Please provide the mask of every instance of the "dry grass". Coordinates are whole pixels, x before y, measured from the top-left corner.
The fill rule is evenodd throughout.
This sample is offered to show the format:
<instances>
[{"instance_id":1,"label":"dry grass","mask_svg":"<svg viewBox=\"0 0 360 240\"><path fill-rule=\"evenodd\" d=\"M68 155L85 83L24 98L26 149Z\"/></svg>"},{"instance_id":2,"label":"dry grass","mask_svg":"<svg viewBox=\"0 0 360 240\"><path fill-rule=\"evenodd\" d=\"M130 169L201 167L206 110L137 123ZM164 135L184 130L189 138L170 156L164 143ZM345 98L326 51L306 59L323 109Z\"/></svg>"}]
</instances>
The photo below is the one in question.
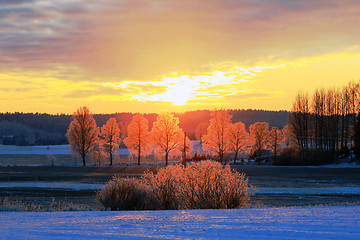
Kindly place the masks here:
<instances>
[{"instance_id":1,"label":"dry grass","mask_svg":"<svg viewBox=\"0 0 360 240\"><path fill-rule=\"evenodd\" d=\"M109 181L105 188L96 193L96 199L103 205L105 209L109 209L113 211L120 210L152 210L156 209L160 206L160 202L151 189L139 180L134 178L121 178L118 176L114 176L112 180Z\"/></svg>"},{"instance_id":2,"label":"dry grass","mask_svg":"<svg viewBox=\"0 0 360 240\"><path fill-rule=\"evenodd\" d=\"M4 198L0 198L0 212L41 212L64 211L88 211L101 210L101 206L91 207L86 204L72 203L61 201L57 201L53 198L51 204L39 204L34 202L30 203L20 201L15 198L6 197Z\"/></svg>"},{"instance_id":3,"label":"dry grass","mask_svg":"<svg viewBox=\"0 0 360 240\"><path fill-rule=\"evenodd\" d=\"M248 181L244 174L231 169L229 165L224 166L218 162L206 161L195 163L185 167L179 165L171 166L161 169L156 174L150 173L146 173L143 179L146 183L150 185L162 203L162 209L214 209L241 208L248 205L251 196L254 192L253 188L249 186Z\"/></svg>"}]
</instances>

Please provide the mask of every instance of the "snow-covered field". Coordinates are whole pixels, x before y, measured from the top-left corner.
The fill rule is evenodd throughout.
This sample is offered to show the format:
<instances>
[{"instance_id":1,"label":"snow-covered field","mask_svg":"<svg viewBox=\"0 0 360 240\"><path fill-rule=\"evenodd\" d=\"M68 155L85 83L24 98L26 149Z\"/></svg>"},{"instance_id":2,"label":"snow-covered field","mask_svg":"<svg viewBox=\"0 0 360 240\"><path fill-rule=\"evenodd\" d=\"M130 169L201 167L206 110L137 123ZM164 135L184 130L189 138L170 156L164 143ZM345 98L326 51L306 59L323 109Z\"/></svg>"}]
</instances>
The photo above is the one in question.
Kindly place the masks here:
<instances>
[{"instance_id":1,"label":"snow-covered field","mask_svg":"<svg viewBox=\"0 0 360 240\"><path fill-rule=\"evenodd\" d=\"M132 211L110 212L46 212L40 213L34 212L30 213L22 212L0 212L0 226L1 238L6 239L244 239L356 239L360 239L360 206L332 206L330 207L301 207L223 210L189 210L167 211Z\"/></svg>"},{"instance_id":2,"label":"snow-covered field","mask_svg":"<svg viewBox=\"0 0 360 240\"><path fill-rule=\"evenodd\" d=\"M22 146L4 145L0 145L0 154L18 154L22 155L31 154L46 155L50 154L54 155L63 154L71 154L71 152L68 145L55 145L33 146ZM128 155L129 153L128 149L118 149L117 152L121 155Z\"/></svg>"}]
</instances>

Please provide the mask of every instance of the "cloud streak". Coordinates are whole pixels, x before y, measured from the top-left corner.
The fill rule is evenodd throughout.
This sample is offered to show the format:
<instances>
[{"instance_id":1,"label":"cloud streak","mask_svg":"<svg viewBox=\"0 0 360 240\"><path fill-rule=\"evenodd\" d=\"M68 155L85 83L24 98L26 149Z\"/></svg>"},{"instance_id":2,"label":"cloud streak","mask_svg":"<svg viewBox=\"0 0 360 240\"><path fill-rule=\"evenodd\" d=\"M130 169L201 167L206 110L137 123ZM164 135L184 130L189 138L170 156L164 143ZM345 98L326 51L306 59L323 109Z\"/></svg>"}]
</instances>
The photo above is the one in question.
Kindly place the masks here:
<instances>
[{"instance_id":1,"label":"cloud streak","mask_svg":"<svg viewBox=\"0 0 360 240\"><path fill-rule=\"evenodd\" d=\"M138 0L65 0L61 1L39 0L0 0L0 92L8 99L5 105L16 110L28 99L39 99L30 104L47 110L52 106L70 112L64 105L71 105L89 103L101 109L100 104L126 101L128 107L143 109L140 105L157 104L154 109L178 107L186 103L198 107L211 107L217 104L228 105L234 107L234 103L245 104L250 107L271 108L269 98L278 99L279 108L289 108L280 101L291 102L289 88L306 88L323 86L319 79L328 79L333 76L345 80L358 79L359 75L352 69L358 69L360 28L356 27L360 20L360 1L310 0L297 1L279 0L192 0L174 1L156 0L152 1ZM46 103L40 102L40 96L46 96ZM345 52L341 62L335 59ZM331 71L338 68L343 70L336 72ZM10 91L20 94L6 94ZM308 61L308 67L302 61ZM309 70L300 72L300 68Z\"/></svg>"}]
</instances>

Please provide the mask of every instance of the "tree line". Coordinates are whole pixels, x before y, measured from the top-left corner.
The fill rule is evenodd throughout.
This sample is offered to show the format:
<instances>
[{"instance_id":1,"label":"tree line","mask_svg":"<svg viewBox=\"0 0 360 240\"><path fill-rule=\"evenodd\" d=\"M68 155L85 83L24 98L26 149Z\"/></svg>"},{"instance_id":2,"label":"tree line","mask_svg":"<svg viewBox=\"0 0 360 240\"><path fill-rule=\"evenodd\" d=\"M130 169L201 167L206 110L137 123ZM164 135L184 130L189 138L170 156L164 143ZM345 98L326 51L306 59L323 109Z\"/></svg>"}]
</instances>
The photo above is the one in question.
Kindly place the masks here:
<instances>
[{"instance_id":1,"label":"tree line","mask_svg":"<svg viewBox=\"0 0 360 240\"><path fill-rule=\"evenodd\" d=\"M179 117L171 113L164 113L156 116L151 125L144 114L133 114L129 124L119 122L114 118L110 118L102 128L97 127L92 113L85 107L80 108L73 115L73 119L67 132L67 137L72 150L81 156L84 164L88 155L95 163L107 158L112 166L112 155L122 142L129 150L130 154L136 156L140 165L141 159L153 153L157 159L164 159L167 166L170 158L180 157L185 165L187 160L215 159L223 163L233 160L235 165L238 159L248 158L260 162L270 160L277 165L318 165L336 162L355 153L360 158L360 145L359 84L353 81L341 88L317 89L311 96L307 93L301 93L297 94L293 103L292 111L289 115L287 124L281 129L275 126L270 127L268 122L256 122L246 127L244 122L234 120L233 111L223 109L210 111L209 120L197 123L194 136L199 140L204 152L200 158L196 151L194 156L189 156L193 149L188 134L181 126Z\"/></svg>"},{"instance_id":2,"label":"tree line","mask_svg":"<svg viewBox=\"0 0 360 240\"><path fill-rule=\"evenodd\" d=\"M150 131L148 121L142 114L135 114L127 128L127 135L122 141L120 127L121 123L117 122L115 118L110 118L101 128L97 127L93 115L87 107L80 107L73 115L73 121L71 122L66 135L72 151L82 158L83 165L86 165L86 160L88 156L93 162L103 162L105 158L109 160L109 165L113 165L113 154L119 147L119 142L123 142L129 150L130 154L136 156L140 165L141 159L153 153L159 159L163 159L167 166L170 158L180 157L184 166L193 149L189 138L179 125L179 118L171 113L163 113L158 115ZM232 115L226 110L221 109L212 111L210 120L208 125L204 123L199 124L198 131L198 135L208 158L212 158L224 163L229 160L229 155L233 156L235 165L239 155L249 154L257 159L261 159L262 154L267 150L271 150L276 158L281 149L285 134L276 127L269 130L269 124L265 122L258 122L250 125L248 133L243 122L232 122Z\"/></svg>"},{"instance_id":3,"label":"tree line","mask_svg":"<svg viewBox=\"0 0 360 240\"><path fill-rule=\"evenodd\" d=\"M65 135L69 125L72 120L72 116L67 114L60 114L26 113L17 112L13 113L0 113L0 144L9 145L54 145L69 144ZM233 117L232 122L242 121L247 127L252 124L259 121L264 121L268 122L270 126L276 126L281 128L287 123L288 112L284 111L275 111L234 109L229 111ZM187 134L190 139L195 139L196 127L203 122L209 122L211 110L198 110L181 113L174 113L174 116L178 117L180 122L179 125ZM103 114L94 114L93 116L98 126L103 126L111 118L115 118L120 124L119 126L123 139L126 135L127 127L135 114L134 113L122 112L123 113ZM147 119L150 127L156 120L158 114L152 113L142 115ZM122 142L122 147L125 147Z\"/></svg>"},{"instance_id":4,"label":"tree line","mask_svg":"<svg viewBox=\"0 0 360 240\"><path fill-rule=\"evenodd\" d=\"M320 164L328 163L336 161L340 158L349 157L355 149L356 138L355 140L357 117L359 114L359 83L352 81L341 88L317 89L311 96L307 93L298 93L294 100L291 114L289 116L289 129L291 134L293 146L289 152L285 154L284 161L299 165Z\"/></svg>"}]
</instances>

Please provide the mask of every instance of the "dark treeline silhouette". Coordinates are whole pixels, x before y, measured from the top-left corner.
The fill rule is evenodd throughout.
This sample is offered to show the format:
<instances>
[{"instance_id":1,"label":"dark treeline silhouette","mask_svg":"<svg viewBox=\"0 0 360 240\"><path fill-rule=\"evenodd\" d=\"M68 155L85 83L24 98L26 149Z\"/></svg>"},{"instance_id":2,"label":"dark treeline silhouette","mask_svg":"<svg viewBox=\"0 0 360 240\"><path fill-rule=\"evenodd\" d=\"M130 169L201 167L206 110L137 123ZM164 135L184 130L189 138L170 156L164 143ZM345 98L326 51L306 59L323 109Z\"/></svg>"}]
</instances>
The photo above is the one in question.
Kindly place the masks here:
<instances>
[{"instance_id":1,"label":"dark treeline silhouette","mask_svg":"<svg viewBox=\"0 0 360 240\"><path fill-rule=\"evenodd\" d=\"M336 89L318 89L310 96L306 93L299 93L295 98L293 105L292 112L289 116L289 123L293 138L293 145L283 149L282 157L279 159L278 164L285 165L320 165L334 162L338 162L339 158L345 158L352 155L351 152L358 152L354 147L354 143L356 143L358 131L356 121L356 117L359 113L359 84L353 81L342 88Z\"/></svg>"},{"instance_id":2,"label":"dark treeline silhouette","mask_svg":"<svg viewBox=\"0 0 360 240\"><path fill-rule=\"evenodd\" d=\"M72 119L72 115L60 114L55 115L39 113L24 113L16 112L14 113L0 113L0 144L11 145L50 145L67 144L68 142L65 136L67 130ZM282 111L249 110L240 109L229 110L229 114L233 115L232 122L237 122L242 121L247 128L253 123L261 121L268 122L270 127L275 126L281 129L286 124L288 117L288 111ZM209 122L211 110L199 110L175 114L180 120L180 126L187 134L190 139L195 139L196 128L200 123ZM126 113L100 114L94 114L94 118L96 122L97 126L103 126L110 118L115 117L119 125L123 139L126 135L127 127L131 121L134 113L124 112ZM152 113L143 115L148 119L150 129L155 121L158 114Z\"/></svg>"}]
</instances>

